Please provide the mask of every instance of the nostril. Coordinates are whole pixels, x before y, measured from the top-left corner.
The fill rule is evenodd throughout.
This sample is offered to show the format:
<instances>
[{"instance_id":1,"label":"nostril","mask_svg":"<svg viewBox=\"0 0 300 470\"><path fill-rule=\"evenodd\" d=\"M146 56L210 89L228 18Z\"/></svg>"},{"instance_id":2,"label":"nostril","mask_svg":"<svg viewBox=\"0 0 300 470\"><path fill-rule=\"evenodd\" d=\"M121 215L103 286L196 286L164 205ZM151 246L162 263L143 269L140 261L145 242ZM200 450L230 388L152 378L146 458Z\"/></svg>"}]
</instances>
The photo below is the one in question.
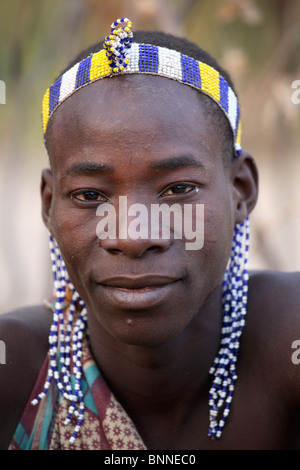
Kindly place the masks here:
<instances>
[{"instance_id":1,"label":"nostril","mask_svg":"<svg viewBox=\"0 0 300 470\"><path fill-rule=\"evenodd\" d=\"M114 248L110 248L105 251L108 251L112 254L114 255L122 252L121 250Z\"/></svg>"},{"instance_id":2,"label":"nostril","mask_svg":"<svg viewBox=\"0 0 300 470\"><path fill-rule=\"evenodd\" d=\"M162 247L158 245L153 245L149 247L145 250L148 251L162 251Z\"/></svg>"},{"instance_id":3,"label":"nostril","mask_svg":"<svg viewBox=\"0 0 300 470\"><path fill-rule=\"evenodd\" d=\"M106 240L101 242L101 247L112 255L123 254L129 257L138 258L148 253L158 253L166 250L169 245L156 243L149 243L139 240L133 240L129 241L121 240L115 240L114 243L108 243Z\"/></svg>"}]
</instances>

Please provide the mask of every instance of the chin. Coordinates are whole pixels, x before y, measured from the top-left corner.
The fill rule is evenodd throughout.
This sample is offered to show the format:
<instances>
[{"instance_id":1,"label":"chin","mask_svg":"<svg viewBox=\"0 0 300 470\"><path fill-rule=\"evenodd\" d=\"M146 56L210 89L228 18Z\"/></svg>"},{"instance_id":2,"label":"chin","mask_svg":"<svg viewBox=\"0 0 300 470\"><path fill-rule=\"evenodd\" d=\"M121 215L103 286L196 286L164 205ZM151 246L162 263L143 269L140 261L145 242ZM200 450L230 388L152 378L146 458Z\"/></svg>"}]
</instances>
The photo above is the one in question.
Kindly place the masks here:
<instances>
[{"instance_id":1,"label":"chin","mask_svg":"<svg viewBox=\"0 0 300 470\"><path fill-rule=\"evenodd\" d=\"M122 317L110 315L107 317L98 317L98 321L101 325L101 337L105 336L108 340L113 338L113 340L125 345L137 346L147 348L159 347L166 344L184 334L188 329L195 315L188 314L184 316L182 311L178 314L173 310L172 314L165 314L171 310L165 308L162 312L159 308L154 311L146 311L142 312L132 311L123 312Z\"/></svg>"}]
</instances>

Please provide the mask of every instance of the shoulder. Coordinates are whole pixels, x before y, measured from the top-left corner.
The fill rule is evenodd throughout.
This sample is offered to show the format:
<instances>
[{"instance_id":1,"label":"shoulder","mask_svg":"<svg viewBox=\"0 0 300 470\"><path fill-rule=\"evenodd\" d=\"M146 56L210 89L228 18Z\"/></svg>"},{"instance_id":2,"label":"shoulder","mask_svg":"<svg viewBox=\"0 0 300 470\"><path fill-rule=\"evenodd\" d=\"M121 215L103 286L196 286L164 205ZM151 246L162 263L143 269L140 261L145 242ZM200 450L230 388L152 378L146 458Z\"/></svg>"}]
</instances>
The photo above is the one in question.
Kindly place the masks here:
<instances>
[{"instance_id":1,"label":"shoulder","mask_svg":"<svg viewBox=\"0 0 300 470\"><path fill-rule=\"evenodd\" d=\"M33 341L34 339L41 340L48 331L51 324L52 314L50 310L43 305L36 305L25 307L6 313L0 315L0 331L1 339L8 342L10 344L15 342L17 346L23 347L25 343L19 344L18 339L24 335L29 335Z\"/></svg>"},{"instance_id":2,"label":"shoulder","mask_svg":"<svg viewBox=\"0 0 300 470\"><path fill-rule=\"evenodd\" d=\"M300 272L291 272L269 271L256 271L251 273L250 274L249 283L250 289L255 289L255 293L261 295L265 298L275 295L278 298L282 298L282 295L293 294L293 299L297 295L299 296Z\"/></svg>"},{"instance_id":3,"label":"shoulder","mask_svg":"<svg viewBox=\"0 0 300 470\"><path fill-rule=\"evenodd\" d=\"M257 340L261 337L263 341L281 339L280 344L285 337L289 340L296 334L298 329L300 334L300 273L296 272L292 273L269 271L250 273L249 284L248 307L247 321L250 328L254 329Z\"/></svg>"},{"instance_id":4,"label":"shoulder","mask_svg":"<svg viewBox=\"0 0 300 470\"><path fill-rule=\"evenodd\" d=\"M22 308L5 314L0 315L0 339L5 347L6 357L5 368L1 368L1 373L9 373L12 369L17 370L20 368L28 370L35 367L35 364L40 362L37 358L44 352L46 355L47 347L47 340L52 319L52 315L49 309L42 305L36 305Z\"/></svg>"},{"instance_id":5,"label":"shoulder","mask_svg":"<svg viewBox=\"0 0 300 470\"><path fill-rule=\"evenodd\" d=\"M0 315L0 339L1 343L0 370L0 413L1 417L0 434L0 448L5 448L9 443L15 428L25 407L36 380L38 374L47 353L48 347L48 338L52 317L51 312L42 305L22 308L5 314Z\"/></svg>"},{"instance_id":6,"label":"shoulder","mask_svg":"<svg viewBox=\"0 0 300 470\"><path fill-rule=\"evenodd\" d=\"M286 391L294 395L295 399L300 403L300 365L296 367L293 360L294 348L300 348L300 272L288 273L268 271L264 271L250 274L249 287L248 309L245 332L245 340L248 357L251 356L260 369L265 371L266 376L272 375L272 380L276 381L279 387L286 386ZM298 354L300 363L300 352Z\"/></svg>"},{"instance_id":7,"label":"shoulder","mask_svg":"<svg viewBox=\"0 0 300 470\"><path fill-rule=\"evenodd\" d=\"M271 320L274 325L278 323L278 325L283 323L286 327L290 322L296 322L300 327L300 272L288 272L263 271L250 273L249 286L249 310L253 316L262 321L267 321Z\"/></svg>"}]
</instances>

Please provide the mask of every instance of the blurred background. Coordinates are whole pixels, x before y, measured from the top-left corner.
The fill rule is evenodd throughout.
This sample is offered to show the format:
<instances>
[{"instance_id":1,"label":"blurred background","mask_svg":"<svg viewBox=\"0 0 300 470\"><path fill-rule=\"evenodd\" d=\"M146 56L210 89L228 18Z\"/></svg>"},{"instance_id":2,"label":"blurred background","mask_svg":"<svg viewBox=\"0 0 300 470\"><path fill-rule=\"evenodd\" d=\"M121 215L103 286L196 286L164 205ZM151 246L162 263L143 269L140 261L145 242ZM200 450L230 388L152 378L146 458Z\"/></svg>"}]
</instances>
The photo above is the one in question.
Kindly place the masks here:
<instances>
[{"instance_id":1,"label":"blurred background","mask_svg":"<svg viewBox=\"0 0 300 470\"><path fill-rule=\"evenodd\" d=\"M133 21L134 29L162 30L186 37L210 52L232 75L240 98L243 123L242 146L255 156L260 170L260 199L252 218L250 268L277 269L287 271L299 270L300 266L300 151L300 105L292 103L293 82L300 79L300 2L292 0L46 0L0 0L0 79L6 84L6 103L0 106L0 312L28 304L40 302L50 294L52 284L48 248L48 234L41 221L39 189L41 169L47 166L47 157L44 149L40 122L41 100L46 89L57 75L79 51L102 38L109 32L111 22L125 15Z\"/></svg>"}]
</instances>

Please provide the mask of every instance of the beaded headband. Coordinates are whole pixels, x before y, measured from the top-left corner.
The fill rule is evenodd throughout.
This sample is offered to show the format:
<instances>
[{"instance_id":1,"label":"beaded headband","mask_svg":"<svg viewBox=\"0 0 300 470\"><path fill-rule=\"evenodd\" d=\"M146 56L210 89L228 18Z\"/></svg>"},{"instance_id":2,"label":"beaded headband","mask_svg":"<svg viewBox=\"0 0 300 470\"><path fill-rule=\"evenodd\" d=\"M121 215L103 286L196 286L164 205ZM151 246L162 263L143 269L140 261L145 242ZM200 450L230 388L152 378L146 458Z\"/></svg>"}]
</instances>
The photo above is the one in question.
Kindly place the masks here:
<instances>
[{"instance_id":1,"label":"beaded headband","mask_svg":"<svg viewBox=\"0 0 300 470\"><path fill-rule=\"evenodd\" d=\"M123 74L150 74L169 78L190 86L207 95L215 101L224 112L233 131L235 152L238 156L241 152L241 132L240 111L237 97L227 82L216 69L203 62L196 60L177 51L162 47L149 44L133 43L132 22L125 17L114 22L111 26L111 34L105 38L103 49L90 55L73 66L61 76L47 90L44 96L42 107L42 122L44 136L47 130L48 121L58 106L79 89L97 80ZM121 24L128 25L115 29Z\"/></svg>"}]
</instances>

